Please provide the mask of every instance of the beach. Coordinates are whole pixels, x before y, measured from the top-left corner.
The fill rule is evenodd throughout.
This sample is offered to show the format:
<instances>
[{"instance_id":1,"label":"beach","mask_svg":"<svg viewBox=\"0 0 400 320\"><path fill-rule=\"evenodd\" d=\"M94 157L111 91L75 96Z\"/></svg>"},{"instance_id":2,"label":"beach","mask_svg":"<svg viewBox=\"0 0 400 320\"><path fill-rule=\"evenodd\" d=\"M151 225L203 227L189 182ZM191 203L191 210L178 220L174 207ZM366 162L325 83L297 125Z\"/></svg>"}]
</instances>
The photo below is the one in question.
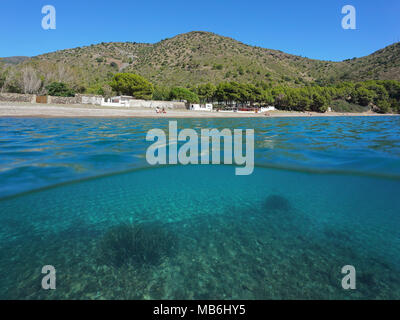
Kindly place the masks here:
<instances>
[{"instance_id":1,"label":"beach","mask_svg":"<svg viewBox=\"0 0 400 320\"><path fill-rule=\"evenodd\" d=\"M53 118L77 118L81 117L118 118L254 118L277 117L324 117L347 116L386 116L394 114L385 114L383 115L371 112L363 113L339 113L333 112L323 113L307 112L285 111L273 111L266 113L249 113L227 112L216 112L194 111L179 109L170 109L164 114L157 114L154 109L125 108L105 107L90 105L43 105L23 103L0 103L0 117L30 117Z\"/></svg>"}]
</instances>

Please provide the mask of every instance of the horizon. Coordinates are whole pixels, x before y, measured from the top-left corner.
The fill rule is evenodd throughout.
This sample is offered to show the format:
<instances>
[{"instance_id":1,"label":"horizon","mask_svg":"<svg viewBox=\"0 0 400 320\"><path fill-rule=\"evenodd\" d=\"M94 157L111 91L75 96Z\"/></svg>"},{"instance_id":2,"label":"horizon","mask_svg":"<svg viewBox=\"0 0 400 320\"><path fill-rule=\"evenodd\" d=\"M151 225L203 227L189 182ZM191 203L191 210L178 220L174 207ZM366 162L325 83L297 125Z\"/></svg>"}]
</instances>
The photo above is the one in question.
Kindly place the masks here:
<instances>
[{"instance_id":1,"label":"horizon","mask_svg":"<svg viewBox=\"0 0 400 320\"><path fill-rule=\"evenodd\" d=\"M26 56L31 57L52 52L106 42L133 42L154 44L164 39L187 33L195 30L214 33L226 37L232 38L247 45L276 50L311 59L330 61L339 61L366 56L395 43L400 40L400 23L398 16L400 9L400 1L388 0L380 6L371 0L335 1L328 3L311 0L306 3L293 3L287 0L276 3L254 0L243 4L235 0L214 2L210 0L197 4L176 0L165 3L157 0L150 3L134 3L121 0L116 0L111 4L105 1L98 1L94 3L81 3L75 0L64 3L60 0L46 2L39 0L29 1L17 0L12 3L2 3L2 10L9 13L0 22L1 30L13 30L2 35L4 40L0 48L0 57ZM52 5L56 8L57 26L55 30L43 30L40 23L45 15L40 11L44 5ZM341 11L342 7L349 4L356 8L357 30L344 30L341 26L341 21L345 15ZM182 10L190 13L182 16Z\"/></svg>"}]
</instances>

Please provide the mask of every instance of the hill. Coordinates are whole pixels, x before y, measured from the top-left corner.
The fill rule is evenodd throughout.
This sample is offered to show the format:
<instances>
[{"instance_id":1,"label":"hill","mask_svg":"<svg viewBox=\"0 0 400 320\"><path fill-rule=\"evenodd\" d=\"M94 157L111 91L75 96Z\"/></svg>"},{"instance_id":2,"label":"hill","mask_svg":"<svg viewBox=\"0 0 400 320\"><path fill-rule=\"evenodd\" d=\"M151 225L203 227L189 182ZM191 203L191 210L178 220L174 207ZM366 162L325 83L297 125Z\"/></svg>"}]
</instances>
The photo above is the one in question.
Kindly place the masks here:
<instances>
[{"instance_id":1,"label":"hill","mask_svg":"<svg viewBox=\"0 0 400 320\"><path fill-rule=\"evenodd\" d=\"M0 58L0 62L1 62L5 64L14 64L12 65L18 64L28 59L29 59L29 57L23 56L14 56L12 57L8 57Z\"/></svg>"},{"instance_id":2,"label":"hill","mask_svg":"<svg viewBox=\"0 0 400 320\"><path fill-rule=\"evenodd\" d=\"M330 75L339 80L400 80L400 43L395 43L370 55L361 58L348 60L335 64L333 70L329 70Z\"/></svg>"},{"instance_id":3,"label":"hill","mask_svg":"<svg viewBox=\"0 0 400 320\"><path fill-rule=\"evenodd\" d=\"M82 90L98 85L110 79L116 72L129 72L138 73L157 85L173 86L178 85L187 87L202 83L210 82L217 83L223 81L252 82L267 81L277 83L286 83L291 86L298 86L315 81L322 83L331 83L346 80L358 81L372 79L385 79L400 80L400 43L394 44L365 57L339 62L315 60L289 54L279 51L247 45L233 39L208 32L190 32L152 44L125 42L102 43L85 47L57 51L28 59L14 60L17 64L13 67L17 72L30 65L46 81L62 81Z\"/></svg>"}]
</instances>

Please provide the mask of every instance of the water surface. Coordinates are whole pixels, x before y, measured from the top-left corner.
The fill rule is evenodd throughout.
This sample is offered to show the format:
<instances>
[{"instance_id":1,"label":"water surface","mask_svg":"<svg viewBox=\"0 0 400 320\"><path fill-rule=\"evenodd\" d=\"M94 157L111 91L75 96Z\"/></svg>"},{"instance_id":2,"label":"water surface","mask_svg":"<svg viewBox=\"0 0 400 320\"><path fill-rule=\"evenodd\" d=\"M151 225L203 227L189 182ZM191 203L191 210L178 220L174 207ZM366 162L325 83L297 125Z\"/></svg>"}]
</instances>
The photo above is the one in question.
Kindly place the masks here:
<instances>
[{"instance_id":1,"label":"water surface","mask_svg":"<svg viewBox=\"0 0 400 320\"><path fill-rule=\"evenodd\" d=\"M179 119L179 128L254 128L256 133L256 167L252 176L236 177L232 166L171 166L148 169L143 155L150 144L144 140L148 129L168 127L168 120L136 119L0 119L0 246L0 298L7 299L314 299L400 299L400 196L400 119L396 117L362 118L262 119ZM157 225L174 236L172 250L165 252L157 263L125 263L117 265L102 260L104 242L111 229L123 225ZM41 289L41 267L53 264L57 270L57 290L48 292ZM341 288L341 268L349 263L357 269L357 290L349 292ZM110 254L119 253L118 249L112 249Z\"/></svg>"}]
</instances>

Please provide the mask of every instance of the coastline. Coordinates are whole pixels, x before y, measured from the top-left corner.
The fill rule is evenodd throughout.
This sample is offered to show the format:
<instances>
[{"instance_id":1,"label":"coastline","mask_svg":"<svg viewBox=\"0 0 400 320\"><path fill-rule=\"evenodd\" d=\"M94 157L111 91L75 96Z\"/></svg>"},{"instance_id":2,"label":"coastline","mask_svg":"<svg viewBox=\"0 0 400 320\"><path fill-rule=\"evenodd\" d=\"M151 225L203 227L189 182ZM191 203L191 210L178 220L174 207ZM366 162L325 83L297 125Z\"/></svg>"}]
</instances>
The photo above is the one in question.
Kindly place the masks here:
<instances>
[{"instance_id":1,"label":"coastline","mask_svg":"<svg viewBox=\"0 0 400 320\"><path fill-rule=\"evenodd\" d=\"M334 112L324 113L288 111L274 111L268 112L268 116L264 113L254 114L242 113L207 112L199 111L195 111L176 109L167 110L167 114L157 114L154 109L133 109L109 107L102 107L90 105L64 105L60 106L56 105L22 104L13 103L2 103L0 106L0 117L26 117L49 118L142 118L233 118L273 118L296 117L337 117L384 116L400 116L397 114L379 114L371 112L363 113L340 113Z\"/></svg>"}]
</instances>

